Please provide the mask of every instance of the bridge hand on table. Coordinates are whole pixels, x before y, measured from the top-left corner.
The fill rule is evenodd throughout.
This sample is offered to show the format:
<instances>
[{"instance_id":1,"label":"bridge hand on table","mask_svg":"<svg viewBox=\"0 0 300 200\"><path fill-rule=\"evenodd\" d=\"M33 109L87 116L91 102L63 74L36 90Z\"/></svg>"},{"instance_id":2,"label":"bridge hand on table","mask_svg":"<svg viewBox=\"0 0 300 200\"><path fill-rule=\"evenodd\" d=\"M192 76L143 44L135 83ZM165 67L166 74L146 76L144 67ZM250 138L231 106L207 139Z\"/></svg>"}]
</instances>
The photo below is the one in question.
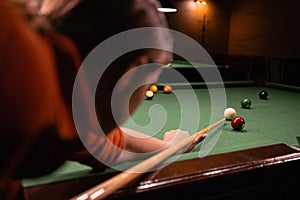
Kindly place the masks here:
<instances>
[{"instance_id":1,"label":"bridge hand on table","mask_svg":"<svg viewBox=\"0 0 300 200\"><path fill-rule=\"evenodd\" d=\"M191 136L188 131L184 131L179 129L175 130L171 130L165 133L164 136L163 140L170 146L172 146L178 143L186 138ZM186 147L181 150L176 153L178 154L183 153L187 153L191 151L193 148L207 137L207 134L202 134L204 135L195 136L194 140L192 142L189 147Z\"/></svg>"}]
</instances>

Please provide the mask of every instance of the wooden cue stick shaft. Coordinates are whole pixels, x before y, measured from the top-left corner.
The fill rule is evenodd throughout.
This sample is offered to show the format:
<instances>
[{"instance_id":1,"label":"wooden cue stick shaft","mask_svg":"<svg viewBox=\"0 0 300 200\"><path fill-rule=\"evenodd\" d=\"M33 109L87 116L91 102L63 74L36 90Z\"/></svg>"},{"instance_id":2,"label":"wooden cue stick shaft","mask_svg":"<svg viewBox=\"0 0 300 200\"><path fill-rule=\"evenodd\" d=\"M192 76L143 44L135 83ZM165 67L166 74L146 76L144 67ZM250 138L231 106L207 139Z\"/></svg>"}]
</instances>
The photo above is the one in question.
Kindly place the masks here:
<instances>
[{"instance_id":1,"label":"wooden cue stick shaft","mask_svg":"<svg viewBox=\"0 0 300 200\"><path fill-rule=\"evenodd\" d=\"M140 176L167 158L174 154L181 149L193 141L195 137L201 136L224 122L226 118L224 118L214 123L192 135L183 140L177 144L166 149L155 155L136 165L130 168L126 171L122 172L117 175L90 189L70 199L72 200L83 200L90 199L97 200L102 199L106 197L112 193Z\"/></svg>"}]
</instances>

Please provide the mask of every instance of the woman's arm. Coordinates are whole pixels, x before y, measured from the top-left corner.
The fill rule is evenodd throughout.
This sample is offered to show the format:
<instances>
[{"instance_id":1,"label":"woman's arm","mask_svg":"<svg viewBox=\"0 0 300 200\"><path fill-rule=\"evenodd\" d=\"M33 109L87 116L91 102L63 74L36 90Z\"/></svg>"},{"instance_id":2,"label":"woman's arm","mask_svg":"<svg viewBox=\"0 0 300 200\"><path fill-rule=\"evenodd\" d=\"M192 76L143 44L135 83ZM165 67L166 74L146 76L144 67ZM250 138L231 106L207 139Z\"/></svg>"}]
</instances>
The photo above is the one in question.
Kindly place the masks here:
<instances>
[{"instance_id":1,"label":"woman's arm","mask_svg":"<svg viewBox=\"0 0 300 200\"><path fill-rule=\"evenodd\" d=\"M135 160L147 157L155 154L167 148L168 146L175 145L184 139L190 136L189 132L177 129L178 130L171 130L165 133L163 140L156 138L132 129L126 128L122 128L123 133L124 131L125 143L124 150L122 151L115 164L124 162L125 161ZM198 137L194 139L192 143L187 147L184 148L176 153L182 153L191 151L197 144L207 137L205 133L204 135Z\"/></svg>"}]
</instances>

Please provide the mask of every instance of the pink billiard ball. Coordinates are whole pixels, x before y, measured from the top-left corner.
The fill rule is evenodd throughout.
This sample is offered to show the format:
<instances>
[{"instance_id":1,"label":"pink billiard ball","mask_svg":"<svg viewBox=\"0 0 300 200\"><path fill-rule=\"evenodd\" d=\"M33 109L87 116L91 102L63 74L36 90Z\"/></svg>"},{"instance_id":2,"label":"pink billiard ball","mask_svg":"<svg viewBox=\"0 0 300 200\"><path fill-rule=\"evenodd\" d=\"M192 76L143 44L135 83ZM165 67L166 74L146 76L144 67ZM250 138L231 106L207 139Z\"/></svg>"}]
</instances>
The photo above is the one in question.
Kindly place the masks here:
<instances>
[{"instance_id":1,"label":"pink billiard ball","mask_svg":"<svg viewBox=\"0 0 300 200\"><path fill-rule=\"evenodd\" d=\"M234 130L238 131L242 130L245 126L245 122L244 118L241 117L241 116L238 116L234 117L231 121L231 125Z\"/></svg>"}]
</instances>

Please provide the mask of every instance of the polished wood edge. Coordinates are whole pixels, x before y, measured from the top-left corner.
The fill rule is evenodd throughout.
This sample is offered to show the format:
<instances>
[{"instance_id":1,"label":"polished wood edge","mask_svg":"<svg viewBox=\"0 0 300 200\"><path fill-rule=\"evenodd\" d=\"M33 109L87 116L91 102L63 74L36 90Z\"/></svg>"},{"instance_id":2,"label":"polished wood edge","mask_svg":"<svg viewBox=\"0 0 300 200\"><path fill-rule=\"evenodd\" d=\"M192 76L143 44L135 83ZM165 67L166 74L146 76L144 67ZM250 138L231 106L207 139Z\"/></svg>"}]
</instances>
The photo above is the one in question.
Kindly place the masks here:
<instances>
[{"instance_id":1,"label":"polished wood edge","mask_svg":"<svg viewBox=\"0 0 300 200\"><path fill-rule=\"evenodd\" d=\"M283 144L277 144L268 146L261 147L214 155L175 162L165 166L158 170L151 172L145 174L138 179L129 184L124 188L120 189L107 198L110 199L120 199L134 197L135 195L156 193L169 188L175 189L184 187L186 185L199 185L211 182L217 178L229 177L226 183L233 179L239 179L239 176L244 173L251 173L262 168L265 176L280 176L277 181L291 177L286 175L282 176L278 171L284 169L282 166L288 166L288 173L291 174L295 172L296 168L289 167L289 165L295 165L300 166L300 149L296 147L290 146ZM44 199L67 199L88 189L117 174L116 173L106 174L59 182L45 185L23 188L25 199L29 200ZM214 187L218 187L218 181L215 180Z\"/></svg>"},{"instance_id":2,"label":"polished wood edge","mask_svg":"<svg viewBox=\"0 0 300 200\"><path fill-rule=\"evenodd\" d=\"M144 176L135 190L136 192L145 190L153 190L154 188L167 187L170 185L174 185L190 182L198 181L213 177L242 172L279 164L296 161L300 162L300 149L296 147L290 146L283 144L277 144L268 146L260 147L244 150L210 156L175 162L161 169L151 173L147 176Z\"/></svg>"}]
</instances>

